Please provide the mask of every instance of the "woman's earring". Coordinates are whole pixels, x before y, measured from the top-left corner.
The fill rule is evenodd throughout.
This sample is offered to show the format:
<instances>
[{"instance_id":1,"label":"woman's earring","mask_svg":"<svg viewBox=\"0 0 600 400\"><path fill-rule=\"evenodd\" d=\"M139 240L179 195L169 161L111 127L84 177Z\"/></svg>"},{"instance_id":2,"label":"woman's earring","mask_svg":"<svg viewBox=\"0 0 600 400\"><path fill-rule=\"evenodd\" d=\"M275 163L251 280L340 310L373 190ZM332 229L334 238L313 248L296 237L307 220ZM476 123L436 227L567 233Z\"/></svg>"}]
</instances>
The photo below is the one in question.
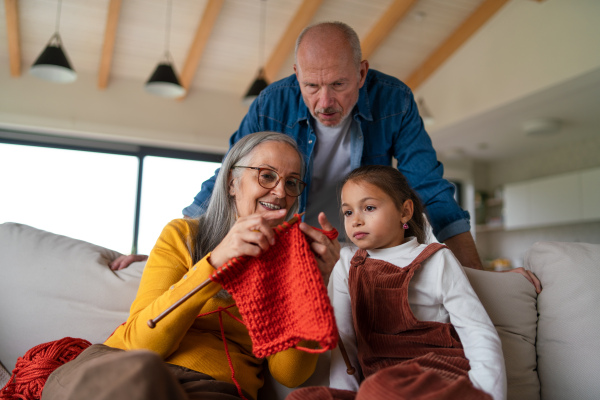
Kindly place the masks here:
<instances>
[{"instance_id":1,"label":"woman's earring","mask_svg":"<svg viewBox=\"0 0 600 400\"><path fill-rule=\"evenodd\" d=\"M407 223L404 223L403 228L405 230L407 230L409 227Z\"/></svg>"}]
</instances>

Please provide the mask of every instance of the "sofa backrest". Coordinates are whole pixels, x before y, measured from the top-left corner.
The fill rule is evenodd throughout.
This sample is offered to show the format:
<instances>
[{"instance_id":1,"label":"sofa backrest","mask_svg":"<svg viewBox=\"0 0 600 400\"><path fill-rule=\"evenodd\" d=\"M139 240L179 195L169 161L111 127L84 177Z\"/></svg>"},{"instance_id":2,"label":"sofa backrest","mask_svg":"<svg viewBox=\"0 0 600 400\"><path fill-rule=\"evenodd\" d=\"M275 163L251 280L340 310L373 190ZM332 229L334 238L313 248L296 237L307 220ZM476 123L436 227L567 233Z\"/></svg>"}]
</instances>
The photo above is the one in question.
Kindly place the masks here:
<instances>
[{"instance_id":1,"label":"sofa backrest","mask_svg":"<svg viewBox=\"0 0 600 400\"><path fill-rule=\"evenodd\" d=\"M25 225L13 223L0 224L0 362L11 372L18 358L35 345L67 337L82 338L94 343L102 343L128 316L130 306L136 294L143 268L145 263L135 263L122 271L111 271L107 263L116 258L119 253L82 241L44 231Z\"/></svg>"}]
</instances>

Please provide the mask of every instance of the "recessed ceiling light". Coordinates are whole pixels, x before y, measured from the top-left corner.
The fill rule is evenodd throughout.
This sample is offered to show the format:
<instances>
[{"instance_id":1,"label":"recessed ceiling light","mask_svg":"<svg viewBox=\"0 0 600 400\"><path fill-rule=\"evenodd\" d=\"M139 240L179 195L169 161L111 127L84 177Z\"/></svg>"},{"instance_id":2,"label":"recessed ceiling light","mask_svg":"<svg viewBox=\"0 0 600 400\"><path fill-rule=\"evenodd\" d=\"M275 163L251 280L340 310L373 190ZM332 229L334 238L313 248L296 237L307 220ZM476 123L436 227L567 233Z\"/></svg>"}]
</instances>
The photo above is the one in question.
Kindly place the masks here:
<instances>
[{"instance_id":1,"label":"recessed ceiling light","mask_svg":"<svg viewBox=\"0 0 600 400\"><path fill-rule=\"evenodd\" d=\"M561 121L556 119L542 118L538 118L540 119L535 119L524 122L521 127L524 133L530 136L536 136L549 135L558 133L562 125Z\"/></svg>"}]
</instances>

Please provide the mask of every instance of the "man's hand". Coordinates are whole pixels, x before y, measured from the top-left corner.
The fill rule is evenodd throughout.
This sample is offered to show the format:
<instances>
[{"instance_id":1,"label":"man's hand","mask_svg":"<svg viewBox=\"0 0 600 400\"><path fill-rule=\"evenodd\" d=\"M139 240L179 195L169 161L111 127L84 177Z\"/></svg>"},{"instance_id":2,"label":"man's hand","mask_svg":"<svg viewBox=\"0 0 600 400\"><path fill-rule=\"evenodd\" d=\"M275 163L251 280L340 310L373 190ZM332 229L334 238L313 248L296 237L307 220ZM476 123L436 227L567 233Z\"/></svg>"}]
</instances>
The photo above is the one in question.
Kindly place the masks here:
<instances>
[{"instance_id":1,"label":"man's hand","mask_svg":"<svg viewBox=\"0 0 600 400\"><path fill-rule=\"evenodd\" d=\"M456 257L463 266L478 269L483 269L473 238L469 231L452 237L446 240L445 243L452 251ZM512 272L522 274L527 280L533 284L538 295L542 290L540 280L530 271L526 270L523 268L517 268L515 269L501 272Z\"/></svg>"},{"instance_id":2,"label":"man's hand","mask_svg":"<svg viewBox=\"0 0 600 400\"><path fill-rule=\"evenodd\" d=\"M540 280L537 277L534 273L521 267L520 268L510 269L512 270L502 271L503 272L512 272L521 274L530 282L534 285L537 294L541 293L542 289Z\"/></svg>"},{"instance_id":3,"label":"man's hand","mask_svg":"<svg viewBox=\"0 0 600 400\"><path fill-rule=\"evenodd\" d=\"M135 255L122 255L117 258L108 264L111 270L119 270L123 269L127 267L134 262L144 261L148 259L148 255Z\"/></svg>"},{"instance_id":4,"label":"man's hand","mask_svg":"<svg viewBox=\"0 0 600 400\"><path fill-rule=\"evenodd\" d=\"M318 267L320 270L326 286L328 285L330 275L334 267L340 256L340 245L337 239L333 240L329 239L325 234L313 228L309 225L303 222L300 225L301 231L305 234L316 257ZM334 229L322 211L318 217L319 224L321 225L321 229L328 231Z\"/></svg>"}]
</instances>

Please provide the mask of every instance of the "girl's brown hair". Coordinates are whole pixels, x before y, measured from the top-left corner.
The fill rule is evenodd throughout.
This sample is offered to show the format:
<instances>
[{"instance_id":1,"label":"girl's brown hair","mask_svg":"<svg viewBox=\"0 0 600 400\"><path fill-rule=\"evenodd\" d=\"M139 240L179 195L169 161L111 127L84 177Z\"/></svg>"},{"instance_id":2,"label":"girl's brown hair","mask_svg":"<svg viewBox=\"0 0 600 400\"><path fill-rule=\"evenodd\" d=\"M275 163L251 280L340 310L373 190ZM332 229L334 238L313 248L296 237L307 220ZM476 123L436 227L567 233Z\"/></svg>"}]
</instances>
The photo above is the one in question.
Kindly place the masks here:
<instances>
[{"instance_id":1,"label":"girl's brown hair","mask_svg":"<svg viewBox=\"0 0 600 400\"><path fill-rule=\"evenodd\" d=\"M422 244L426 242L426 231L425 227L426 221L424 215L424 208L421 201L415 191L411 188L403 174L399 171L391 166L377 165L365 165L354 170L348 174L342 182L341 188L349 181L369 183L379 188L391 198L399 211L402 211L402 206L406 200L412 200L414 207L412 218L407 223L409 227L405 232L405 236L415 236L418 242Z\"/></svg>"}]
</instances>

